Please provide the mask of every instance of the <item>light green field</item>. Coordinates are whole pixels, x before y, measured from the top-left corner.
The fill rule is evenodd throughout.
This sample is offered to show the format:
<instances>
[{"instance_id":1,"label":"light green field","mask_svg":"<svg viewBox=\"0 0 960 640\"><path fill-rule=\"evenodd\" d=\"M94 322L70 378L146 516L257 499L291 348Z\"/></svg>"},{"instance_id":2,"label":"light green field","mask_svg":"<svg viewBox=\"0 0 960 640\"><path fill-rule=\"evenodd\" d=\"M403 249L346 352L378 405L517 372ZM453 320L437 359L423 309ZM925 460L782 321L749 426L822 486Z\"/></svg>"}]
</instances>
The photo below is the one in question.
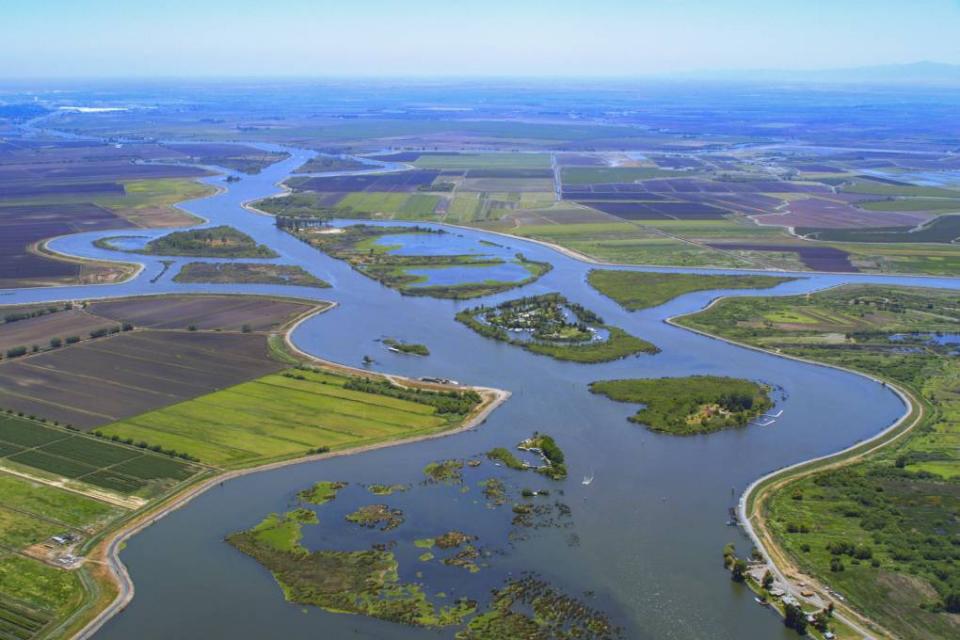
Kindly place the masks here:
<instances>
[{"instance_id":1,"label":"light green field","mask_svg":"<svg viewBox=\"0 0 960 640\"><path fill-rule=\"evenodd\" d=\"M902 185L895 185L869 181L857 181L851 184L842 187L841 191L848 193L880 195L887 196L906 196L940 198L960 198L960 191L956 191L937 187Z\"/></svg>"},{"instance_id":2,"label":"light green field","mask_svg":"<svg viewBox=\"0 0 960 640\"><path fill-rule=\"evenodd\" d=\"M458 193L449 204L447 211L447 220L454 222L469 222L478 219L483 207L483 204L479 193Z\"/></svg>"},{"instance_id":3,"label":"light green field","mask_svg":"<svg viewBox=\"0 0 960 640\"><path fill-rule=\"evenodd\" d=\"M0 474L0 506L43 516L76 527L87 527L103 521L118 514L121 510L88 497L10 475Z\"/></svg>"},{"instance_id":4,"label":"light green field","mask_svg":"<svg viewBox=\"0 0 960 640\"><path fill-rule=\"evenodd\" d=\"M0 557L0 594L14 598L32 607L55 613L64 613L74 608L83 597L83 586L78 572L66 571L49 566L38 561L14 554Z\"/></svg>"},{"instance_id":5,"label":"light green field","mask_svg":"<svg viewBox=\"0 0 960 640\"><path fill-rule=\"evenodd\" d=\"M774 323L801 324L818 324L819 320L809 315L787 310L779 310L762 315L764 319Z\"/></svg>"},{"instance_id":6,"label":"light green field","mask_svg":"<svg viewBox=\"0 0 960 640\"><path fill-rule=\"evenodd\" d=\"M105 434L140 440L185 452L209 464L233 466L300 455L321 447L342 449L439 430L448 425L448 420L436 415L433 407L424 404L342 388L348 378L297 370L303 380L275 374L110 425L100 429Z\"/></svg>"},{"instance_id":7,"label":"light green field","mask_svg":"<svg viewBox=\"0 0 960 640\"><path fill-rule=\"evenodd\" d=\"M872 211L902 211L906 212L919 211L960 211L960 201L948 199L928 198L914 198L912 199L900 199L865 202L859 205L861 208Z\"/></svg>"},{"instance_id":8,"label":"light green field","mask_svg":"<svg viewBox=\"0 0 960 640\"><path fill-rule=\"evenodd\" d=\"M0 544L8 548L20 548L44 541L54 535L64 532L64 526L16 511L5 508L0 508Z\"/></svg>"},{"instance_id":9,"label":"light green field","mask_svg":"<svg viewBox=\"0 0 960 640\"><path fill-rule=\"evenodd\" d=\"M424 155L413 163L416 167L424 169L449 169L454 170L461 169L465 170L474 169L549 169L551 165L551 159L549 154L535 153L480 153L476 154L442 155Z\"/></svg>"},{"instance_id":10,"label":"light green field","mask_svg":"<svg viewBox=\"0 0 960 640\"><path fill-rule=\"evenodd\" d=\"M338 208L349 207L358 213L369 214L383 213L390 214L399 212L409 198L408 194L400 193L376 192L355 192L347 194L338 204Z\"/></svg>"},{"instance_id":11,"label":"light green field","mask_svg":"<svg viewBox=\"0 0 960 640\"><path fill-rule=\"evenodd\" d=\"M397 212L397 218L404 219L423 219L432 218L435 210L440 200L440 196L425 194L415 194L408 197Z\"/></svg>"},{"instance_id":12,"label":"light green field","mask_svg":"<svg viewBox=\"0 0 960 640\"><path fill-rule=\"evenodd\" d=\"M708 275L606 270L592 270L588 275L588 282L601 293L611 298L628 310L636 310L658 306L678 296L693 292L717 289L727 289L770 288L792 280L791 278L745 275Z\"/></svg>"}]
</instances>

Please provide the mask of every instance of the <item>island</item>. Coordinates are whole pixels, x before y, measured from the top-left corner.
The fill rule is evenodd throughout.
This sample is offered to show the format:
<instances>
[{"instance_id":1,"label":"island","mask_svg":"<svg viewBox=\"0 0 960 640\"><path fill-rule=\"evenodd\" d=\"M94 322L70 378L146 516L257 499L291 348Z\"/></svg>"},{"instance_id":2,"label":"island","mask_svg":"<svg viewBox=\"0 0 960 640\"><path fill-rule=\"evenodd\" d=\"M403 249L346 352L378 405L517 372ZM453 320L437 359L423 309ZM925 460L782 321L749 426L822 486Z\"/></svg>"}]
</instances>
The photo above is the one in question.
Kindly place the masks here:
<instances>
[{"instance_id":1,"label":"island","mask_svg":"<svg viewBox=\"0 0 960 640\"><path fill-rule=\"evenodd\" d=\"M558 359L586 363L605 362L640 353L654 354L660 351L655 345L631 335L622 329L604 324L602 317L580 305L569 301L558 292L532 297L526 297L502 303L494 307L482 306L461 311L456 315L456 319L483 336L524 348L529 351Z\"/></svg>"},{"instance_id":2,"label":"island","mask_svg":"<svg viewBox=\"0 0 960 640\"><path fill-rule=\"evenodd\" d=\"M149 241L142 248L132 249L121 248L112 243L118 238L110 237L96 240L94 244L101 248L151 255L223 258L276 258L278 254L265 245L259 244L247 234L227 225L173 232Z\"/></svg>"},{"instance_id":3,"label":"island","mask_svg":"<svg viewBox=\"0 0 960 640\"><path fill-rule=\"evenodd\" d=\"M223 263L193 262L185 265L174 278L174 282L219 283L243 283L306 286L320 288L329 288L330 284L308 272L300 266L263 263Z\"/></svg>"},{"instance_id":4,"label":"island","mask_svg":"<svg viewBox=\"0 0 960 640\"><path fill-rule=\"evenodd\" d=\"M717 376L699 375L695 376L671 378L611 380L591 383L590 391L618 401L645 405L629 420L655 431L675 435L687 435L702 434L745 425L773 407L768 386L748 380Z\"/></svg>"}]
</instances>

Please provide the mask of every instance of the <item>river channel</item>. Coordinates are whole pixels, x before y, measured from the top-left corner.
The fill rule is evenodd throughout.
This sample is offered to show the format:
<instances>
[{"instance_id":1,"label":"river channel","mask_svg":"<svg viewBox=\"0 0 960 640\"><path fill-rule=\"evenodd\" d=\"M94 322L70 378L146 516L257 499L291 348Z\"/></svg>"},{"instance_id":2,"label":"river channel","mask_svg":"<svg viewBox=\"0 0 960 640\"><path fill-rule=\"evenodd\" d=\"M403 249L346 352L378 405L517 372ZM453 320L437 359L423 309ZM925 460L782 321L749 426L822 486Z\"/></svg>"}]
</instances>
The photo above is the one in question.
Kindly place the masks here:
<instances>
[{"instance_id":1,"label":"river channel","mask_svg":"<svg viewBox=\"0 0 960 640\"><path fill-rule=\"evenodd\" d=\"M223 541L225 535L257 524L266 514L291 509L298 491L320 480L413 485L407 493L365 500L403 508L408 521L386 537L397 540L401 579L416 581L417 561L399 549L413 539L461 528L500 550L481 573L448 575L444 590L486 594L507 576L533 571L559 588L608 613L630 639L675 639L793 638L776 616L755 604L751 592L731 582L720 560L723 545L735 541L741 554L749 553L749 541L737 527L726 526L727 512L750 481L774 469L845 448L885 429L905 412L895 393L866 378L734 346L667 325L665 318L699 309L720 295L789 295L857 281L957 288L951 279L801 273L796 280L766 291L713 291L685 295L655 309L630 313L592 289L585 280L592 266L540 244L473 230L447 227L449 242L491 242L555 268L534 284L482 300L486 305L515 297L556 291L600 314L605 320L655 344L663 351L604 364L560 362L481 337L453 320L457 310L477 303L402 296L275 228L272 218L245 209L241 204L278 192L277 185L313 153L289 148L292 157L229 185L221 175L204 180L223 189L215 196L181 205L212 225L227 224L244 231L280 254L272 262L298 265L333 285L331 289L254 285L186 285L171 281L181 265L197 259L178 257L166 272L160 258L94 248L96 238L123 235L115 231L77 234L50 241L52 250L83 257L143 262L140 276L123 284L0 291L0 304L164 293L221 292L286 295L336 301L338 306L301 324L291 338L299 348L325 359L359 367L364 354L374 357L373 370L410 376L436 376L510 391L513 395L480 426L462 434L243 476L216 487L132 538L120 555L137 587L134 601L96 634L99 639L317 638L449 638L454 632L424 630L287 603L270 573ZM598 379L716 374L755 379L777 386L776 423L684 438L655 434L625 420L637 408L588 393L587 384ZM510 448L537 429L552 434L566 453L569 480L547 485L572 511L563 525L534 530L525 539L507 543L510 519L477 505L483 498L474 482L492 470L476 470L471 489L420 487L423 466L438 459L472 457L499 445ZM369 548L370 541L343 519L343 505L318 508L321 524L304 534L309 548ZM432 355L421 358L388 352L378 340L385 336L428 345ZM154 237L170 230L138 230L132 235ZM725 270L661 270L707 273Z\"/></svg>"}]
</instances>

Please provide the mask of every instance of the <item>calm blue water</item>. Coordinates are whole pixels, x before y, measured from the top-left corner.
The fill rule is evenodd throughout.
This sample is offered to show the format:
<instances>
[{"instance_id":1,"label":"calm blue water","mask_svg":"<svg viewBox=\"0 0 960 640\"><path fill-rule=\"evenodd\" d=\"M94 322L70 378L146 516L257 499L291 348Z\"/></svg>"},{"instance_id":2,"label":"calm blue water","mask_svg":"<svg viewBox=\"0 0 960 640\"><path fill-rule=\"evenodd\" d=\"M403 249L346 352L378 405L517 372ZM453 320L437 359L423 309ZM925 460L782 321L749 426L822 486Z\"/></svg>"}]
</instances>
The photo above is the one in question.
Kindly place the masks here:
<instances>
[{"instance_id":1,"label":"calm blue water","mask_svg":"<svg viewBox=\"0 0 960 640\"><path fill-rule=\"evenodd\" d=\"M108 241L110 246L123 251L136 251L144 249L148 243L152 238L148 236L111 236Z\"/></svg>"},{"instance_id":2,"label":"calm blue water","mask_svg":"<svg viewBox=\"0 0 960 640\"><path fill-rule=\"evenodd\" d=\"M214 489L131 539L121 556L136 583L135 600L97 635L103 639L234 638L450 638L452 631L435 632L288 604L268 571L222 542L225 535L259 522L267 513L291 508L296 492L318 480L345 480L354 483L419 483L424 464L443 458L472 456L496 446L511 447L534 430L549 431L566 451L571 480L551 486L572 509L570 528L539 530L490 561L492 566L474 577L463 572L438 581L482 591L511 573L534 570L574 596L590 590L632 639L689 639L794 638L774 615L754 604L751 593L731 583L719 560L723 545L734 540L744 554L750 546L739 530L725 526L728 509L748 482L771 470L846 447L885 428L900 416L904 407L891 391L862 377L738 347L672 327L663 319L700 309L718 295L792 295L852 281L958 288L953 279L796 274L801 278L768 291L699 292L677 298L660 307L631 314L590 288L585 279L590 266L532 242L458 228L443 238L455 244L488 238L510 252L553 263L554 269L535 284L481 300L490 305L519 296L557 291L599 313L607 322L656 343L663 352L593 366L560 362L481 337L452 319L458 310L479 303L402 296L275 228L272 219L243 210L241 203L277 192L276 184L311 155L291 148L292 158L228 186L218 176L205 181L229 189L220 195L181 205L213 224L231 224L279 252L274 262L300 265L334 286L323 290L291 286L178 284L171 281L183 259L155 284L149 281L161 270L160 256L133 256L145 266L137 280L118 285L0 291L4 303L174 292L235 292L281 294L337 301L340 306L302 324L293 337L298 346L323 358L358 366L364 354L376 354L375 370L413 376L440 376L510 390L514 395L480 427L464 434L245 476ZM677 376L713 374L751 378L783 387L782 417L771 427L752 427L681 439L652 433L626 421L636 408L589 394L587 383L606 378ZM393 532L404 578L415 579L411 540L459 527L481 536L481 544L500 547L508 529L499 512L476 507L479 489L474 486L464 494L455 488L430 488L368 501L402 506L409 520ZM337 511L362 498L360 493L331 509L320 507L321 526L306 529L307 543L313 547L368 543ZM93 248L90 241L111 231L68 236L50 244L57 250L79 256L127 260L132 256ZM415 359L385 352L377 340L386 334L429 345L431 356ZM584 475L596 476L589 487L579 483ZM652 269L703 273L731 271Z\"/></svg>"},{"instance_id":3,"label":"calm blue water","mask_svg":"<svg viewBox=\"0 0 960 640\"><path fill-rule=\"evenodd\" d=\"M482 283L487 281L508 282L517 282L530 277L529 271L519 263L513 262L508 262L500 264L485 266L462 266L438 268L427 268L407 269L408 274L426 277L425 281L417 283L411 286L454 285L466 283Z\"/></svg>"}]
</instances>

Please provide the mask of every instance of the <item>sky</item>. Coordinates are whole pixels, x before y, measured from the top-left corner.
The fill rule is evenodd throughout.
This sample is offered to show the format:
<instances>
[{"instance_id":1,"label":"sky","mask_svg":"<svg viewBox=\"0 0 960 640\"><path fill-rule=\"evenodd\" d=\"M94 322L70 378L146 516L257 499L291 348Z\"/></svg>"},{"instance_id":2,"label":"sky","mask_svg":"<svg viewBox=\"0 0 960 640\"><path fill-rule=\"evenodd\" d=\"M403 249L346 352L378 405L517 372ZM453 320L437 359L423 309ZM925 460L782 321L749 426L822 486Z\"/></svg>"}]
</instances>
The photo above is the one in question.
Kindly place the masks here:
<instances>
[{"instance_id":1,"label":"sky","mask_svg":"<svg viewBox=\"0 0 960 640\"><path fill-rule=\"evenodd\" d=\"M449 76L632 76L703 70L843 68L928 60L960 64L960 0L270 0L0 0L0 78L57 77L364 76L444 75Z\"/></svg>"}]
</instances>

